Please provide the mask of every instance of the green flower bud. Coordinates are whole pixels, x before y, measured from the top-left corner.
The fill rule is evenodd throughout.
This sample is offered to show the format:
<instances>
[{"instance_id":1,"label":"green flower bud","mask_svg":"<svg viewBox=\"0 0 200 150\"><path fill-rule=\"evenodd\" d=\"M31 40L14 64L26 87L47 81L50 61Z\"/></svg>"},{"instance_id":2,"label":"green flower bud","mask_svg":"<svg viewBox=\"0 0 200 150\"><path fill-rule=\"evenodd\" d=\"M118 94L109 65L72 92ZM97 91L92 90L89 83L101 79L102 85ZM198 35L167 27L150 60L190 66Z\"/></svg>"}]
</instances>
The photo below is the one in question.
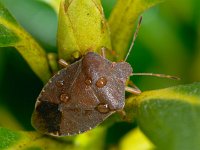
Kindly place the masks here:
<instances>
[{"instance_id":1,"label":"green flower bud","mask_svg":"<svg viewBox=\"0 0 200 150\"><path fill-rule=\"evenodd\" d=\"M66 59L64 60L72 62L75 60L79 58L87 52L89 51L100 52L98 51L102 48L100 47L106 47L110 49L111 49L111 45L109 32L106 20L105 19L103 11L100 0L61 0L61 2L59 16L58 33L57 38L59 58Z\"/></svg>"}]
</instances>

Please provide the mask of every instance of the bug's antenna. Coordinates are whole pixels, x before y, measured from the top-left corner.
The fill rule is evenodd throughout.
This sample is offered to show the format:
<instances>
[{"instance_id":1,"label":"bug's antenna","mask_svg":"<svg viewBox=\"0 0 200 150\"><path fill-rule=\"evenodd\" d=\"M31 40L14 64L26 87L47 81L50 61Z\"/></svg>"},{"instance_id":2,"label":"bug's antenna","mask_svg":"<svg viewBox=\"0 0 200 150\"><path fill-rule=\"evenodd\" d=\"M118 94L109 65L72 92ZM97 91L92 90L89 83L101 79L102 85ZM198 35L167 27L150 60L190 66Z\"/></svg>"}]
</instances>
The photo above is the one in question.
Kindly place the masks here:
<instances>
[{"instance_id":1,"label":"bug's antenna","mask_svg":"<svg viewBox=\"0 0 200 150\"><path fill-rule=\"evenodd\" d=\"M180 80L180 78L174 76L162 74L146 73L133 73L130 75L135 76L153 76L163 78L167 78L176 80Z\"/></svg>"},{"instance_id":2,"label":"bug's antenna","mask_svg":"<svg viewBox=\"0 0 200 150\"><path fill-rule=\"evenodd\" d=\"M139 31L142 20L142 16L141 16L139 21L135 32L133 36L132 42L127 54L124 61L126 61L130 53L132 48L133 48L134 44L135 41Z\"/></svg>"}]
</instances>

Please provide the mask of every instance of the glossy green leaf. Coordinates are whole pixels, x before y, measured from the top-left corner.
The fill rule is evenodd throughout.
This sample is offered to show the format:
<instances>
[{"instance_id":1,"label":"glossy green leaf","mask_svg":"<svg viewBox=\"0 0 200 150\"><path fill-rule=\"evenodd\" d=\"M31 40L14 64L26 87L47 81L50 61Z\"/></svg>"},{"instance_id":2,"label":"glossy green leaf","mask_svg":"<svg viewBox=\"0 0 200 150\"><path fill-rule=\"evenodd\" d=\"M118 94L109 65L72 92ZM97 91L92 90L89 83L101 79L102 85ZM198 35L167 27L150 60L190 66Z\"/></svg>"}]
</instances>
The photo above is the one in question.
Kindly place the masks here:
<instances>
[{"instance_id":1,"label":"glossy green leaf","mask_svg":"<svg viewBox=\"0 0 200 150\"><path fill-rule=\"evenodd\" d=\"M55 139L52 137L47 136L39 134L35 132L24 132L14 131L4 128L0 127L0 149L3 150L51 150L60 149L64 150L71 149L71 145L72 143L70 139L63 139L61 138Z\"/></svg>"},{"instance_id":2,"label":"glossy green leaf","mask_svg":"<svg viewBox=\"0 0 200 150\"><path fill-rule=\"evenodd\" d=\"M20 138L20 135L17 133L15 133L11 131L4 128L0 128L0 142L1 140L0 145L0 149L7 149L11 146L12 146L16 144L16 140L17 142Z\"/></svg>"},{"instance_id":3,"label":"glossy green leaf","mask_svg":"<svg viewBox=\"0 0 200 150\"><path fill-rule=\"evenodd\" d=\"M58 13L59 11L59 5L61 0L40 0L46 2L48 4Z\"/></svg>"},{"instance_id":4,"label":"glossy green leaf","mask_svg":"<svg viewBox=\"0 0 200 150\"><path fill-rule=\"evenodd\" d=\"M154 148L154 146L149 140L141 131L139 128L135 128L137 129L134 129L128 133L123 137L122 138L121 142L120 143L120 150L153 150Z\"/></svg>"},{"instance_id":5,"label":"glossy green leaf","mask_svg":"<svg viewBox=\"0 0 200 150\"><path fill-rule=\"evenodd\" d=\"M4 108L7 106L1 106L0 104L0 126L2 127L6 127L12 129L18 130L22 130L23 128L21 124L19 122L13 115L13 114L6 109Z\"/></svg>"},{"instance_id":6,"label":"glossy green leaf","mask_svg":"<svg viewBox=\"0 0 200 150\"><path fill-rule=\"evenodd\" d=\"M49 79L50 75L48 64L45 51L41 48L39 44L27 33L16 21L5 7L0 3L0 47L6 47L10 46L15 47L18 51L24 58L30 66L34 72L38 75L43 82L45 82Z\"/></svg>"},{"instance_id":7,"label":"glossy green leaf","mask_svg":"<svg viewBox=\"0 0 200 150\"><path fill-rule=\"evenodd\" d=\"M23 28L30 33L33 37L39 41L40 45L48 52L56 51L56 43L57 23L57 14L54 9L51 3L58 3L57 0L27 0L16 0L18 1L12 0L0 0L2 3L18 21Z\"/></svg>"},{"instance_id":8,"label":"glossy green leaf","mask_svg":"<svg viewBox=\"0 0 200 150\"><path fill-rule=\"evenodd\" d=\"M83 55L87 52L89 51L93 51L97 52L99 50L100 52L101 47L106 47L110 49L111 49L111 46L109 33L107 23L104 17L104 13L101 4L100 0L62 0L61 2L59 15L58 34L57 38L59 57L72 62Z\"/></svg>"},{"instance_id":9,"label":"glossy green leaf","mask_svg":"<svg viewBox=\"0 0 200 150\"><path fill-rule=\"evenodd\" d=\"M138 18L144 11L153 6L163 1L164 0L126 0L126 2L123 0L118 0L116 5L110 16L109 21L110 28L111 32L111 40L113 49L117 52L119 58L117 59L122 60L125 58L128 48L129 42L133 35L133 28Z\"/></svg>"},{"instance_id":10,"label":"glossy green leaf","mask_svg":"<svg viewBox=\"0 0 200 150\"><path fill-rule=\"evenodd\" d=\"M80 135L76 136L68 137L59 137L61 138L55 137L55 138L50 136L42 135L38 133L34 132L30 132L14 131L4 128L0 127L0 149L3 150L56 150L54 149L63 150L69 150L67 149L76 150L100 150L104 148L104 141L105 137L106 129L101 127L97 127L97 128Z\"/></svg>"},{"instance_id":11,"label":"glossy green leaf","mask_svg":"<svg viewBox=\"0 0 200 150\"><path fill-rule=\"evenodd\" d=\"M164 150L188 150L190 149L195 150L199 150L200 136L200 83L196 83L188 85L183 85L170 88L152 91L144 92L140 96L132 97L128 100L126 106L127 117L130 121L136 117L136 118L141 129L151 140L159 149Z\"/></svg>"},{"instance_id":12,"label":"glossy green leaf","mask_svg":"<svg viewBox=\"0 0 200 150\"><path fill-rule=\"evenodd\" d=\"M93 129L83 134L81 134L77 136L76 137L74 141L74 148L76 148L78 150L103 150L105 145L106 129L105 127L101 126L100 126Z\"/></svg>"}]
</instances>

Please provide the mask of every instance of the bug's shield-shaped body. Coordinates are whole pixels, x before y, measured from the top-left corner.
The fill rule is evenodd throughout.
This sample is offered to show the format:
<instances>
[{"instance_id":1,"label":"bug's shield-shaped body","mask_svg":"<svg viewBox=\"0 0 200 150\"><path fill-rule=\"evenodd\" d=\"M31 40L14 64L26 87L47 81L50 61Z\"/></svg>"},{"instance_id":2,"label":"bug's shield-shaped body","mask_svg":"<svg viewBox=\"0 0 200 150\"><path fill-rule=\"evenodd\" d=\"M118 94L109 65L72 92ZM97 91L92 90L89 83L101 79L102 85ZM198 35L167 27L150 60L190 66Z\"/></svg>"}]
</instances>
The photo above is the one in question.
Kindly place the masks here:
<instances>
[{"instance_id":1,"label":"bug's shield-shaped body","mask_svg":"<svg viewBox=\"0 0 200 150\"><path fill-rule=\"evenodd\" d=\"M132 72L132 68L128 63L124 62L115 63L108 60L93 52L89 52L80 60L72 64L68 67L61 70L49 80L49 82L45 85L38 98L36 103L34 112L32 118L32 123L35 128L39 131L43 133L58 136L73 135L81 133L91 129L95 127L113 113L118 110L122 110L124 106L125 102L125 82Z\"/></svg>"}]
</instances>

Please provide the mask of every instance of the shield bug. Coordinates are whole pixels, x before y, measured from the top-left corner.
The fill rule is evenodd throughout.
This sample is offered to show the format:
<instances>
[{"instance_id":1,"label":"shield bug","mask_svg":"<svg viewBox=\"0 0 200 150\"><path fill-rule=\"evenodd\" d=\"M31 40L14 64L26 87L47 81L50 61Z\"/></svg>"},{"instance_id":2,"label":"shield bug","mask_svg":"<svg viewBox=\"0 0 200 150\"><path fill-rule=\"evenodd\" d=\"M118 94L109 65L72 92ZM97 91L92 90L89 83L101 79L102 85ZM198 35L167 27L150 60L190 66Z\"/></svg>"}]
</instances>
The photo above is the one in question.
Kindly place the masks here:
<instances>
[{"instance_id":1,"label":"shield bug","mask_svg":"<svg viewBox=\"0 0 200 150\"><path fill-rule=\"evenodd\" d=\"M93 52L88 52L83 58L76 62L61 70L49 80L49 82L45 85L38 98L36 103L35 110L33 114L32 122L34 127L38 130L44 133L53 135L58 136L73 135L78 134L93 128L104 120L113 113L119 110L123 109L125 102L125 83L127 79L132 73L132 68L128 63L124 62L114 63Z\"/></svg>"},{"instance_id":2,"label":"shield bug","mask_svg":"<svg viewBox=\"0 0 200 150\"><path fill-rule=\"evenodd\" d=\"M75 135L89 130L93 128L99 124L109 116L117 111L123 110L125 103L125 90L126 90L134 94L138 94L142 92L136 87L126 87L125 84L129 76L134 75L138 75L132 73L133 71L131 66L126 62L112 62L105 58L104 51L102 51L102 56L98 54L93 52L89 52L82 57L81 59L70 65L67 65L63 60L59 62L66 67L61 70L51 78L42 90L36 102L35 109L32 118L32 123L35 128L39 131L43 133L48 134L55 136L60 136ZM130 49L132 48L135 39L139 28L140 23L139 23L133 39L132 45ZM150 74L157 76L162 76L160 75ZM140 75L146 75L144 74L137 74Z\"/></svg>"}]
</instances>

